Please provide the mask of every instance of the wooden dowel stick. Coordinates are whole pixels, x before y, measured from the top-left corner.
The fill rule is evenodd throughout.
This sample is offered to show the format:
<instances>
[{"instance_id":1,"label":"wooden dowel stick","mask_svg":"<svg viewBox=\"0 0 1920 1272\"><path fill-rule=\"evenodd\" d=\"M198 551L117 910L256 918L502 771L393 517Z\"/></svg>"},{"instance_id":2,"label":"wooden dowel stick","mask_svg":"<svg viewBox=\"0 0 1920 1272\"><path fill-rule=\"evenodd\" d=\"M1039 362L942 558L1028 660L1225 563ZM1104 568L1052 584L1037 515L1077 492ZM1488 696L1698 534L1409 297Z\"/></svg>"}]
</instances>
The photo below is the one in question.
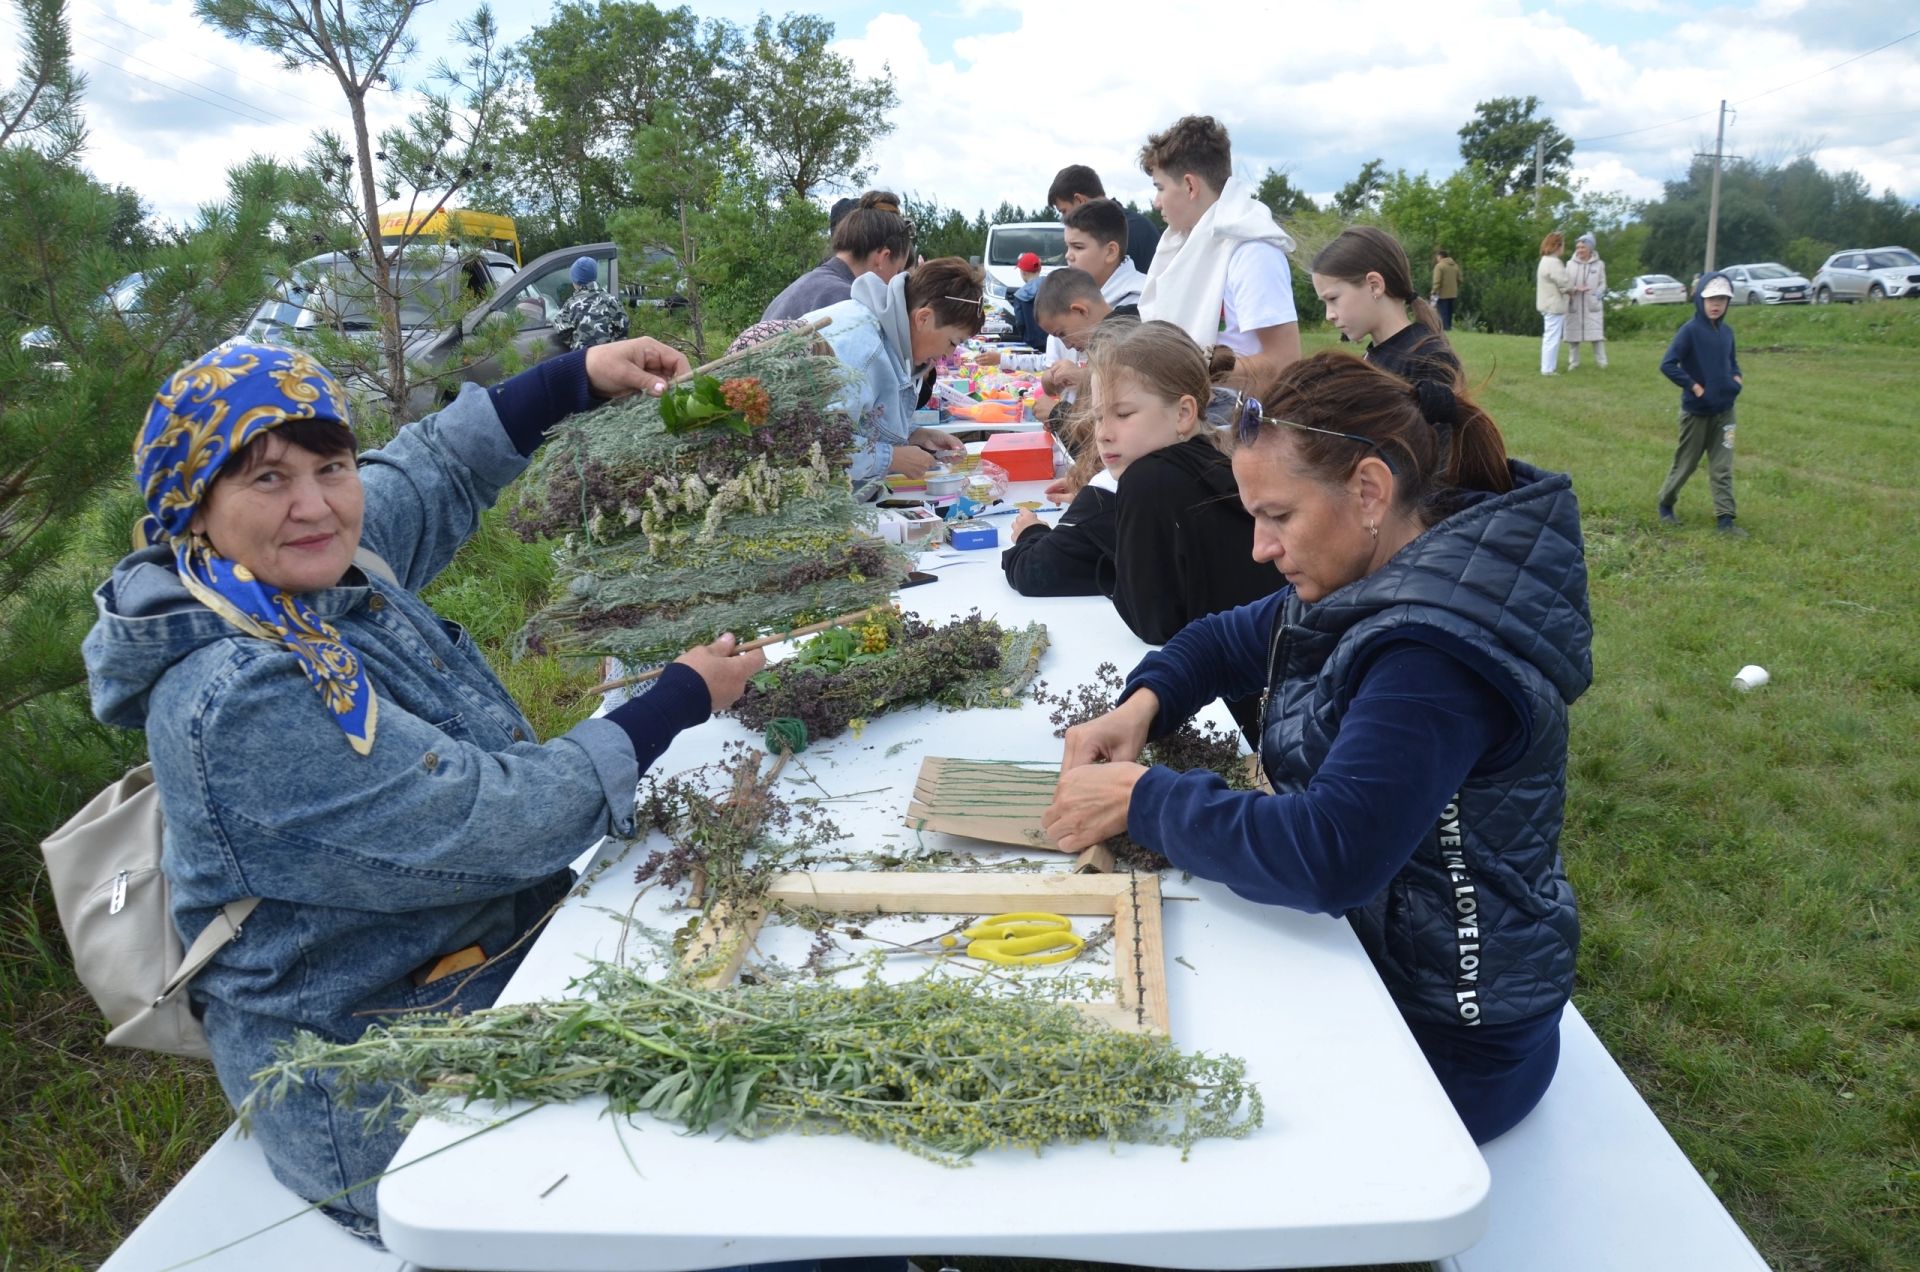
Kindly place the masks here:
<instances>
[{"instance_id":1,"label":"wooden dowel stick","mask_svg":"<svg viewBox=\"0 0 1920 1272\"><path fill-rule=\"evenodd\" d=\"M697 376L709 374L715 370L741 359L760 346L752 345L711 361L675 379L672 383L681 384L689 382ZM833 322L832 318L827 315L792 331L779 334L784 335L797 333L816 334Z\"/></svg>"},{"instance_id":2,"label":"wooden dowel stick","mask_svg":"<svg viewBox=\"0 0 1920 1272\"><path fill-rule=\"evenodd\" d=\"M888 603L849 613L782 633L765 636L738 646L735 653L742 653L801 636L815 634L833 628L851 625L892 610L892 604ZM619 688L650 681L658 677L666 668L660 667L632 676L605 681L588 691L588 696L597 696Z\"/></svg>"}]
</instances>

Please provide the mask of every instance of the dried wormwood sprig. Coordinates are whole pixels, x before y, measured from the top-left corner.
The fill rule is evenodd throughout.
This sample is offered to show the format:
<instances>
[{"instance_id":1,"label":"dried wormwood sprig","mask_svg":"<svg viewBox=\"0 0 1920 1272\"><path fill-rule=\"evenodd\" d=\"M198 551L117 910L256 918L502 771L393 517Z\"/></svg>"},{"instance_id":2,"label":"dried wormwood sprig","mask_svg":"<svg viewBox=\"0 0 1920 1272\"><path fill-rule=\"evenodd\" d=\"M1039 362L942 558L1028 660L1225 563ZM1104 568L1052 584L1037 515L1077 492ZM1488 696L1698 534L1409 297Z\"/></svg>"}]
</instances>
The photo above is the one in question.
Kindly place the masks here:
<instances>
[{"instance_id":1,"label":"dried wormwood sprig","mask_svg":"<svg viewBox=\"0 0 1920 1272\"><path fill-rule=\"evenodd\" d=\"M770 983L710 990L601 963L578 984L585 998L491 1009L459 1017L423 1017L374 1028L356 1043L332 1044L303 1033L260 1073L240 1112L243 1123L292 1084L328 1072L348 1097L379 1095L371 1116L449 1112L475 1100L558 1102L603 1095L617 1114L645 1112L689 1127L751 1137L795 1129L841 1131L958 1166L975 1152L1092 1140L1171 1144L1186 1152L1202 1137L1243 1137L1262 1123L1261 1098L1238 1058L1181 1052L1162 1036L1111 1031L1052 998L1063 990L1058 979L982 982L938 975L891 985L872 975L857 987Z\"/></svg>"}]
</instances>

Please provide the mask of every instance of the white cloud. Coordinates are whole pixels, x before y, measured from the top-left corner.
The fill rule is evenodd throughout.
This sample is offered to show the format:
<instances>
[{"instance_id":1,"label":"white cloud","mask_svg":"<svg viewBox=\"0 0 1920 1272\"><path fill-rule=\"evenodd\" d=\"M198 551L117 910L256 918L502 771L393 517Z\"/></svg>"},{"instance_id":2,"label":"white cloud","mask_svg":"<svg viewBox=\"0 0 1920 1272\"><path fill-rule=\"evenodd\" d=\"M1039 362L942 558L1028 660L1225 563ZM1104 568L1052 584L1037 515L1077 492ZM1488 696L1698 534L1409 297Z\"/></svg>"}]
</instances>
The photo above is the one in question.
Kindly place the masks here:
<instances>
[{"instance_id":1,"label":"white cloud","mask_svg":"<svg viewBox=\"0 0 1920 1272\"><path fill-rule=\"evenodd\" d=\"M1188 112L1215 114L1234 135L1237 170L1249 179L1274 165L1311 189L1334 189L1370 158L1440 176L1458 165L1458 129L1487 97L1534 95L1570 136L1599 138L1580 150L1578 170L1597 187L1657 198L1662 181L1683 174L1702 134L1710 147L1719 97L1752 94L1824 69L1838 58L1815 51L1787 22L1805 20L1802 3L1776 2L1777 28L1732 9L1669 19L1634 17L1635 39L1606 41L1579 29L1583 14L1604 7L1614 28L1621 12L1671 11L1661 4L1582 5L1560 13L1525 13L1504 0L1452 4L1438 23L1431 4L1389 0L1367 6L1363 22L1339 6L1225 10L1209 21L1169 21L1161 3L1115 0L1093 21L1072 5L1026 3L1015 29L961 37L948 60L930 58L918 22L889 13L840 44L869 73L889 61L902 98L895 132L874 147L878 181L966 209L1040 202L1052 173L1069 162L1091 163L1119 197L1144 200L1150 190L1134 159L1145 137ZM1729 134L1755 153L1794 151L1805 137L1840 140L1838 112L1920 110L1920 41L1758 100L1768 118ZM1909 119L1883 117L1847 125L1846 146L1831 143L1820 157L1827 165L1858 166L1874 180L1920 198L1920 150Z\"/></svg>"},{"instance_id":2,"label":"white cloud","mask_svg":"<svg viewBox=\"0 0 1920 1272\"><path fill-rule=\"evenodd\" d=\"M914 13L877 11L884 0L813 5L841 26L840 48L868 73L890 66L901 98L893 132L871 149L878 182L964 209L1039 205L1055 170L1068 163L1091 163L1117 196L1144 202L1151 190L1135 159L1146 136L1190 111L1217 114L1233 131L1238 171L1251 178L1273 165L1310 190L1335 190L1371 158L1440 177L1458 165L1456 132L1483 98L1532 95L1580 145L1577 170L1595 186L1650 198L1711 140L1719 97L1754 96L1900 34L1866 30L1878 6L1839 0L1844 37L1813 20L1829 8L1798 0L1664 16L1676 7L1649 0L1579 3L1528 14L1513 0L1462 0L1440 12L1425 0L1381 0L1367 6L1216 6L1206 18L1174 17L1161 0L1112 0L1094 10L1049 0L953 0ZM345 123L338 90L324 73L282 71L273 55L229 41L196 19L190 0L74 0L72 22L82 68L91 76L89 165L101 179L133 186L162 214L179 219L222 191L226 169L255 151L297 159L316 125ZM1816 144L1824 166L1858 168L1876 186L1920 198L1920 39L1745 104L1729 132L1729 150L1768 158ZM443 47L445 26L466 11L465 1L426 13L418 75ZM552 13L534 0L500 0L497 17L510 38ZM398 120L409 101L385 94L376 103L376 124ZM18 30L9 11L0 15L0 37Z\"/></svg>"}]
</instances>

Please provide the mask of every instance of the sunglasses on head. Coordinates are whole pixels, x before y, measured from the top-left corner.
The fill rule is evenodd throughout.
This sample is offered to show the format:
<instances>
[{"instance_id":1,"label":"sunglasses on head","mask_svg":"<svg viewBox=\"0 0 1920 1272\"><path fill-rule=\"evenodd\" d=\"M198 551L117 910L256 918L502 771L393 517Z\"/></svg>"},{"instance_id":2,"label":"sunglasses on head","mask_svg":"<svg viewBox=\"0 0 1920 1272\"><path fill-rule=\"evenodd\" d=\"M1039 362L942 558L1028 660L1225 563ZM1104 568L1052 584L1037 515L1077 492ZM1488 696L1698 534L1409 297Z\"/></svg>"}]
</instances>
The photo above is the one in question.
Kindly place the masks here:
<instances>
[{"instance_id":1,"label":"sunglasses on head","mask_svg":"<svg viewBox=\"0 0 1920 1272\"><path fill-rule=\"evenodd\" d=\"M1237 442L1242 445L1251 444L1258 436L1263 425L1270 424L1344 439L1361 445L1377 452L1390 471L1398 477L1399 471L1393 458L1378 442L1361 435L1314 427L1266 414L1259 398L1242 394L1234 419L1234 430Z\"/></svg>"}]
</instances>

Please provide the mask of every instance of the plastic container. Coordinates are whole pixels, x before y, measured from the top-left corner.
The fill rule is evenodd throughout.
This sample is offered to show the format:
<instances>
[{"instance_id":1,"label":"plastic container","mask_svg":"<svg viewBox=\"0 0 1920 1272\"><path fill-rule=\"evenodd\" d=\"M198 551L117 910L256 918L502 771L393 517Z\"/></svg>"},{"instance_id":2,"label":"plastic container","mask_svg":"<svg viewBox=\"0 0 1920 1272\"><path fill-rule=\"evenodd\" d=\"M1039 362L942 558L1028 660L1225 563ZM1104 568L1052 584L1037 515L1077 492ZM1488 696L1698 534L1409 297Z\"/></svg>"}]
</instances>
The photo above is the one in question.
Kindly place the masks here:
<instances>
[{"instance_id":1,"label":"plastic container","mask_svg":"<svg viewBox=\"0 0 1920 1272\"><path fill-rule=\"evenodd\" d=\"M968 478L966 474L953 472L930 472L925 475L925 487L928 497L941 497L958 494Z\"/></svg>"},{"instance_id":2,"label":"plastic container","mask_svg":"<svg viewBox=\"0 0 1920 1272\"><path fill-rule=\"evenodd\" d=\"M1046 431L1016 433L1003 433L990 438L982 450L982 458L1001 466L1012 481L1051 481L1055 475L1054 438Z\"/></svg>"}]
</instances>

